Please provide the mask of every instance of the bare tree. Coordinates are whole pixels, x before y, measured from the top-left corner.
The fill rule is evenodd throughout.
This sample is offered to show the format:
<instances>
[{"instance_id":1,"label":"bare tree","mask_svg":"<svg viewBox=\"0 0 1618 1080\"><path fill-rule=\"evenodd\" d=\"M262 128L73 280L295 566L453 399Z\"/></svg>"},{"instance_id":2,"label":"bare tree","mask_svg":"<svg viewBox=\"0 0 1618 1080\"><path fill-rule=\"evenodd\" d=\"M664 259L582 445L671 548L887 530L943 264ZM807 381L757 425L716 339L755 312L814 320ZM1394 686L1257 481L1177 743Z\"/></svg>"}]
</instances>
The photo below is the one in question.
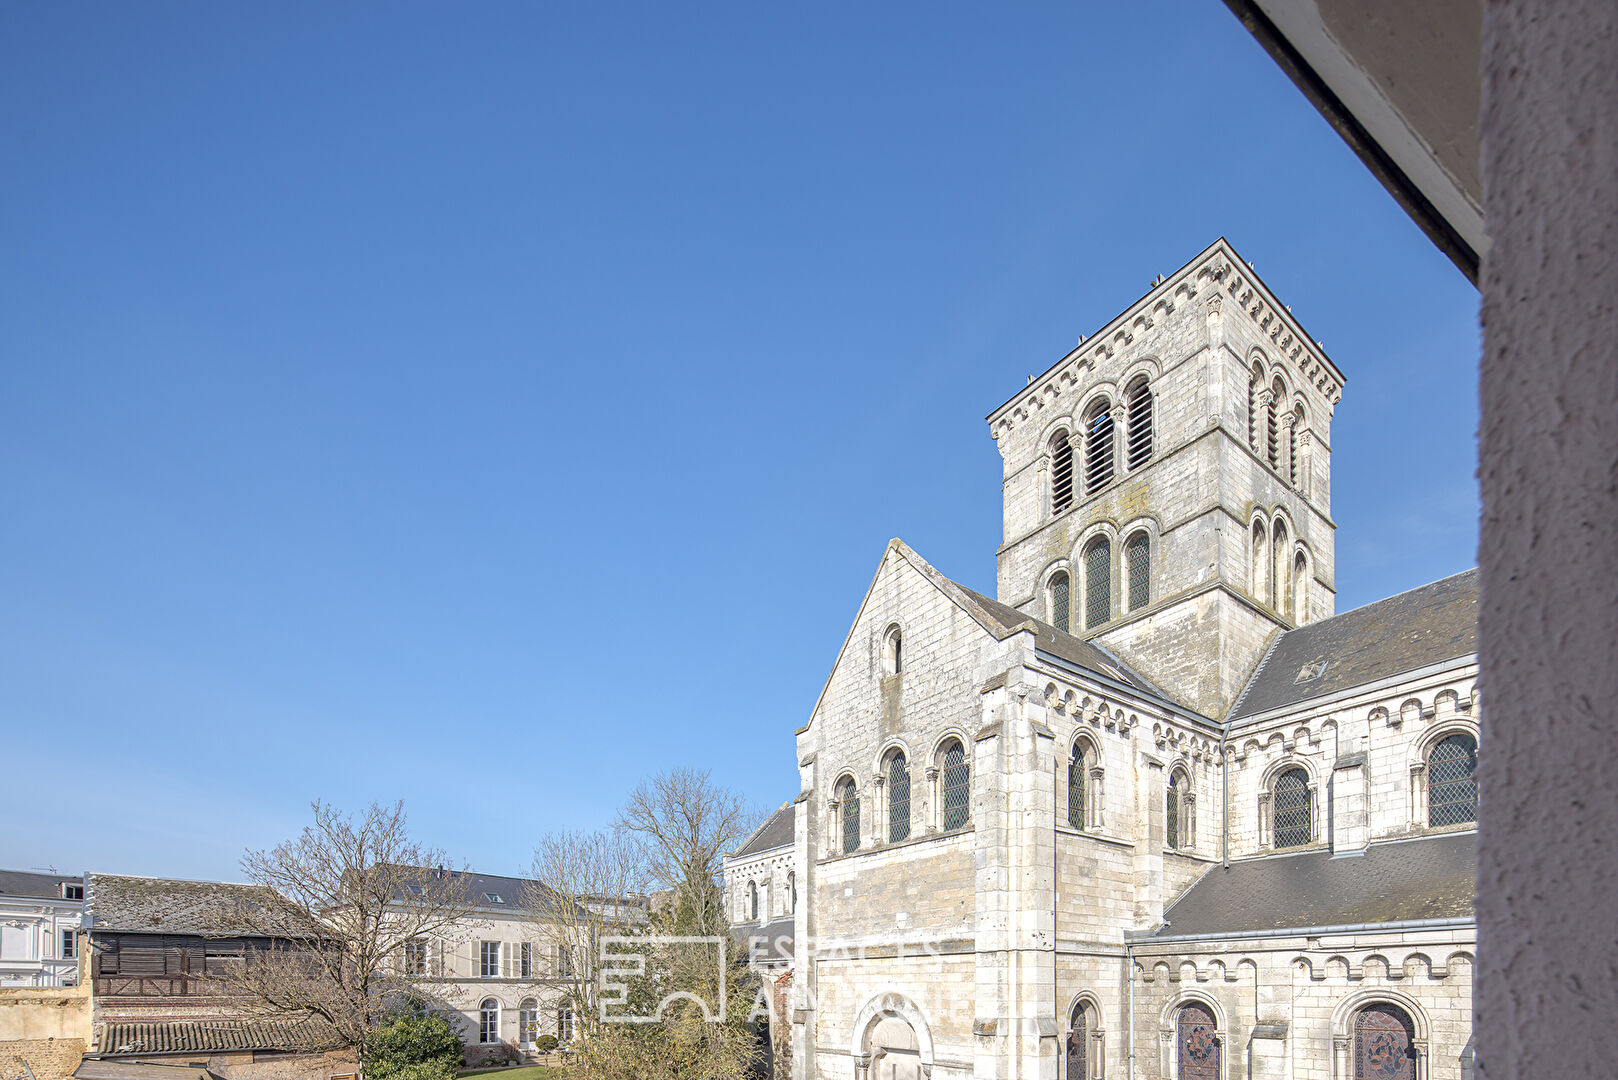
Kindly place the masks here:
<instances>
[{"instance_id":1,"label":"bare tree","mask_svg":"<svg viewBox=\"0 0 1618 1080\"><path fill-rule=\"evenodd\" d=\"M711 782L709 772L677 767L642 781L631 793L617 820L617 829L637 845L653 884L672 891L676 910L689 906L691 929L701 934L721 934L728 931L721 893L715 882L722 868L722 856L747 837L763 815L747 807L741 796Z\"/></svg>"},{"instance_id":2,"label":"bare tree","mask_svg":"<svg viewBox=\"0 0 1618 1080\"><path fill-rule=\"evenodd\" d=\"M569 1000L578 1027L592 1031L599 1022L599 987L595 977L596 955L602 938L624 934L644 927L646 868L635 847L613 832L562 831L542 837L534 853L527 908L536 914L534 925L550 980Z\"/></svg>"},{"instance_id":3,"label":"bare tree","mask_svg":"<svg viewBox=\"0 0 1618 1080\"><path fill-rule=\"evenodd\" d=\"M318 800L312 807L314 820L298 837L268 850L249 851L241 864L250 881L273 889L286 902L283 910L241 913L242 932L273 939L277 947L256 952L230 978L263 1013L314 1018L330 1025L341 1044L356 1048L365 1061L371 1034L406 1001L434 1002L437 952L457 921L470 914L466 876L447 867L444 853L410 838L402 803L374 804L358 819Z\"/></svg>"}]
</instances>

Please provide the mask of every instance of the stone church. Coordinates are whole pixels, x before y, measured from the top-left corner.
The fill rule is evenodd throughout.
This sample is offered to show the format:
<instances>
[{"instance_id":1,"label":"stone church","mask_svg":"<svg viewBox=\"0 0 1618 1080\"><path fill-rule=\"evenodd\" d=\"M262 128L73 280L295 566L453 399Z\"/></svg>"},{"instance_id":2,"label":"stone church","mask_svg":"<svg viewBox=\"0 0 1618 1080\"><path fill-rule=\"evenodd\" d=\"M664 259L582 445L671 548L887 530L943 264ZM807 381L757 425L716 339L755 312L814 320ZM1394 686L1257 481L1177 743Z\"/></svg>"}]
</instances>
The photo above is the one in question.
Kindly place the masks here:
<instances>
[{"instance_id":1,"label":"stone church","mask_svg":"<svg viewBox=\"0 0 1618 1080\"><path fill-rule=\"evenodd\" d=\"M793 1077L874 1080L981 1077L1350 1080L1433 1080L1470 1075L1478 743L1475 571L1337 615L1330 427L1344 376L1225 240L1219 240L994 410L987 423L1003 461L1003 530L995 598L953 582L898 539L889 543L809 720L796 734L801 788L776 843L752 846L727 877L737 909L762 924L791 916L790 1033ZM790 879L761 909L746 890Z\"/></svg>"}]
</instances>

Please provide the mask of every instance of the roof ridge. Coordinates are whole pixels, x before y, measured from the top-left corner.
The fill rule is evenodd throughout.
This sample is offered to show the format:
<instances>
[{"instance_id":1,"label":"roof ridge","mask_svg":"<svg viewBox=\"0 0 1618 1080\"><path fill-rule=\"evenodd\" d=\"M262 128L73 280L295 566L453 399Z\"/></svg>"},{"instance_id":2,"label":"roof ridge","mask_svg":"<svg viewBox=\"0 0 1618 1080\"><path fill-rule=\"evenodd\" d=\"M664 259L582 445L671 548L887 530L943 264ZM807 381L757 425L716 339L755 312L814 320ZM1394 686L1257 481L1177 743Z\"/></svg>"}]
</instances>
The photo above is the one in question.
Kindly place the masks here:
<instances>
[{"instance_id":1,"label":"roof ridge","mask_svg":"<svg viewBox=\"0 0 1618 1080\"><path fill-rule=\"evenodd\" d=\"M1288 633L1313 628L1366 610L1380 604L1472 574L1477 574L1481 568L1475 566L1466 570L1404 589L1380 598L1372 600L1358 606L1294 628L1283 633Z\"/></svg>"}]
</instances>

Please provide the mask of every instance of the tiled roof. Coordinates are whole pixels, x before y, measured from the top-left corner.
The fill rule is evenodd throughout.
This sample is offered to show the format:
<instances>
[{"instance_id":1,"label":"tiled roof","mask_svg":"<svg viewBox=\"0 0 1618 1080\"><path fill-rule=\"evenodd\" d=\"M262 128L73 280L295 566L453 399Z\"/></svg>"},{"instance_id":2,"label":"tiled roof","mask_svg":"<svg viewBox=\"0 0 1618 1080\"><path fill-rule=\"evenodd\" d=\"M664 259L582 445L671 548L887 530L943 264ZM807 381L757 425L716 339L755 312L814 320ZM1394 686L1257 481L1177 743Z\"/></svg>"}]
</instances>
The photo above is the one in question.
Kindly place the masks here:
<instances>
[{"instance_id":1,"label":"tiled roof","mask_svg":"<svg viewBox=\"0 0 1618 1080\"><path fill-rule=\"evenodd\" d=\"M1474 569L1281 634L1232 709L1229 719L1234 721L1442 662L1472 655L1477 652L1478 572Z\"/></svg>"},{"instance_id":2,"label":"tiled roof","mask_svg":"<svg viewBox=\"0 0 1618 1080\"><path fill-rule=\"evenodd\" d=\"M310 925L280 895L265 886L91 873L87 875L86 903L90 930L188 935L207 937L267 936L312 937Z\"/></svg>"},{"instance_id":3,"label":"tiled roof","mask_svg":"<svg viewBox=\"0 0 1618 1080\"><path fill-rule=\"evenodd\" d=\"M1236 861L1227 869L1210 869L1164 912L1168 924L1154 936L1215 935L1230 933L1472 917L1476 872L1476 832L1467 832L1372 844L1363 855L1335 858L1325 850Z\"/></svg>"},{"instance_id":4,"label":"tiled roof","mask_svg":"<svg viewBox=\"0 0 1618 1080\"><path fill-rule=\"evenodd\" d=\"M739 850L732 857L738 858L793 845L795 838L794 809L790 801L774 813L753 833Z\"/></svg>"},{"instance_id":5,"label":"tiled roof","mask_svg":"<svg viewBox=\"0 0 1618 1080\"><path fill-rule=\"evenodd\" d=\"M215 1052L245 1050L326 1050L338 1045L334 1030L324 1022L311 1019L293 1020L203 1021L137 1023L108 1023L101 1026L96 1043L96 1053L117 1056L194 1052Z\"/></svg>"},{"instance_id":6,"label":"tiled roof","mask_svg":"<svg viewBox=\"0 0 1618 1080\"><path fill-rule=\"evenodd\" d=\"M791 962L794 952L794 916L788 915L765 924L743 923L732 927L732 935L739 949L745 950L752 963Z\"/></svg>"},{"instance_id":7,"label":"tiled roof","mask_svg":"<svg viewBox=\"0 0 1618 1080\"><path fill-rule=\"evenodd\" d=\"M65 875L27 871L0 870L0 896L11 896L33 898L63 900L62 884L82 885L84 881L83 875Z\"/></svg>"},{"instance_id":8,"label":"tiled roof","mask_svg":"<svg viewBox=\"0 0 1618 1080\"><path fill-rule=\"evenodd\" d=\"M549 910L557 901L553 891L539 882L531 879L479 873L471 871L422 868L423 878L437 874L450 875L457 880L464 880L466 889L466 901L474 908L497 911L506 910L524 914Z\"/></svg>"}]
</instances>

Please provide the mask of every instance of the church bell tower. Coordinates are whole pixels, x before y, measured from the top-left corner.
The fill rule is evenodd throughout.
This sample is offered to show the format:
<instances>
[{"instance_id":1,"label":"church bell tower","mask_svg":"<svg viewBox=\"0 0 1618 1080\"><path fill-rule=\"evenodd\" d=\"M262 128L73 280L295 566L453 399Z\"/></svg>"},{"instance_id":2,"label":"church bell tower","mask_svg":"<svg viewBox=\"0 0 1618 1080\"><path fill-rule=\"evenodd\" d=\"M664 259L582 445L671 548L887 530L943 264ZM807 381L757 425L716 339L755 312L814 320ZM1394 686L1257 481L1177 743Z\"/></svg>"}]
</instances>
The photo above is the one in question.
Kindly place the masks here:
<instances>
[{"instance_id":1,"label":"church bell tower","mask_svg":"<svg viewBox=\"0 0 1618 1080\"><path fill-rule=\"evenodd\" d=\"M1276 632L1334 614L1334 524L1330 515L1330 422L1344 383L1343 375L1223 238L1174 273L992 413L987 420L1003 460L1004 535L997 557L1000 601L1110 649L1185 704L1215 719L1224 717Z\"/></svg>"}]
</instances>

